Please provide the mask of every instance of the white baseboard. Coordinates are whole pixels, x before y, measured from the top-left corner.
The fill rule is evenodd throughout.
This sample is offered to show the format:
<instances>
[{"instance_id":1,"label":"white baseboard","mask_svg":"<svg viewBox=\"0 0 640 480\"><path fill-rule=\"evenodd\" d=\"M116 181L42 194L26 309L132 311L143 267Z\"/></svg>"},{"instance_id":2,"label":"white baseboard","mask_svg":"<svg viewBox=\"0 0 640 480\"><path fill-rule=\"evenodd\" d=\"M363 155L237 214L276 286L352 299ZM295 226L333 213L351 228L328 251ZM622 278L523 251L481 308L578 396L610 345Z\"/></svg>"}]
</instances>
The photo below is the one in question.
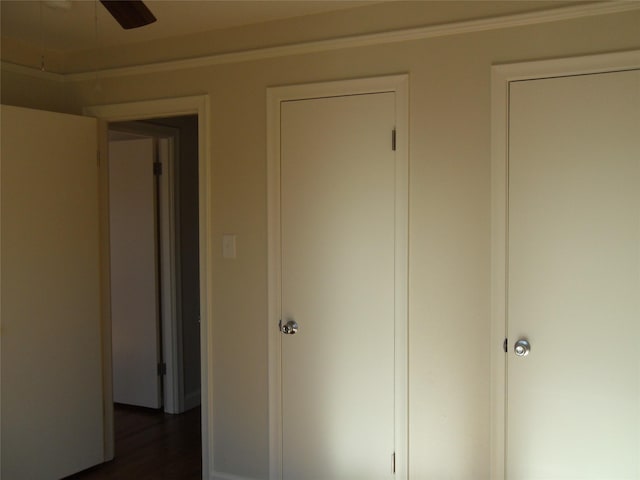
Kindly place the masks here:
<instances>
[{"instance_id":1,"label":"white baseboard","mask_svg":"<svg viewBox=\"0 0 640 480\"><path fill-rule=\"evenodd\" d=\"M184 398L184 411L186 411L196 407L201 404L201 391L200 389L187 393Z\"/></svg>"},{"instance_id":2,"label":"white baseboard","mask_svg":"<svg viewBox=\"0 0 640 480\"><path fill-rule=\"evenodd\" d=\"M211 476L211 480L257 480L257 479L246 477L239 476L226 473L216 472L214 472L212 478Z\"/></svg>"}]
</instances>

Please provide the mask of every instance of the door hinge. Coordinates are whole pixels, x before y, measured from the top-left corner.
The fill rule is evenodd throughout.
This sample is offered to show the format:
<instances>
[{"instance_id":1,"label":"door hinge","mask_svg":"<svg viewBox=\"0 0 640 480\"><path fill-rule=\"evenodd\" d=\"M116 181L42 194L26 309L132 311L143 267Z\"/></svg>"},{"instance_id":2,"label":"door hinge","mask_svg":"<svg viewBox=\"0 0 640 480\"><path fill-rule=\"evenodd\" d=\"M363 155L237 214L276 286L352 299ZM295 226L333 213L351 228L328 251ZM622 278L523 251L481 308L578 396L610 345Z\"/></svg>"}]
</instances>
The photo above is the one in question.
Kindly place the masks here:
<instances>
[{"instance_id":1,"label":"door hinge","mask_svg":"<svg viewBox=\"0 0 640 480\"><path fill-rule=\"evenodd\" d=\"M162 376L166 375L167 368L166 367L166 363L162 362L164 363L158 363L157 366L158 376Z\"/></svg>"},{"instance_id":2,"label":"door hinge","mask_svg":"<svg viewBox=\"0 0 640 480\"><path fill-rule=\"evenodd\" d=\"M153 164L153 174L157 176L162 175L163 171L162 167L162 163L158 161L155 161Z\"/></svg>"},{"instance_id":3,"label":"door hinge","mask_svg":"<svg viewBox=\"0 0 640 480\"><path fill-rule=\"evenodd\" d=\"M396 151L396 131L395 127L392 131L392 150L395 151Z\"/></svg>"},{"instance_id":4,"label":"door hinge","mask_svg":"<svg viewBox=\"0 0 640 480\"><path fill-rule=\"evenodd\" d=\"M396 456L395 451L392 455L392 473L395 474L396 472Z\"/></svg>"},{"instance_id":5,"label":"door hinge","mask_svg":"<svg viewBox=\"0 0 640 480\"><path fill-rule=\"evenodd\" d=\"M509 339L505 338L503 344L503 349L506 354L508 351L508 340Z\"/></svg>"}]
</instances>

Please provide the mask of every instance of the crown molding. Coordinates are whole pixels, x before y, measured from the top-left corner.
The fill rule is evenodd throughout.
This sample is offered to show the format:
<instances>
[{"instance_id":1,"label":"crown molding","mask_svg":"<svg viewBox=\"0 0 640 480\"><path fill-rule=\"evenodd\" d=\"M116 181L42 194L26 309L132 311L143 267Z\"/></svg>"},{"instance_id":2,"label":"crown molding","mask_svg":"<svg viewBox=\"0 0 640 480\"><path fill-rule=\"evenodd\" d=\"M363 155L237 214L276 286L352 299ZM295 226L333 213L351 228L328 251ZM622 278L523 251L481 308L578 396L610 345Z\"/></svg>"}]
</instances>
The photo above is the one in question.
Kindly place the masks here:
<instances>
[{"instance_id":1,"label":"crown molding","mask_svg":"<svg viewBox=\"0 0 640 480\"><path fill-rule=\"evenodd\" d=\"M59 74L43 72L33 68L2 62L2 68L18 73L51 80L77 82L155 73L220 65L296 55L409 41L477 32L560 21L640 10L640 0L616 0L577 5L547 10L482 19L457 22L370 34L359 35L309 42L210 55L192 58L75 73Z\"/></svg>"},{"instance_id":2,"label":"crown molding","mask_svg":"<svg viewBox=\"0 0 640 480\"><path fill-rule=\"evenodd\" d=\"M0 70L10 72L35 78L58 82L64 82L67 77L63 74L45 71L32 67L26 66L4 61L0 61Z\"/></svg>"}]
</instances>

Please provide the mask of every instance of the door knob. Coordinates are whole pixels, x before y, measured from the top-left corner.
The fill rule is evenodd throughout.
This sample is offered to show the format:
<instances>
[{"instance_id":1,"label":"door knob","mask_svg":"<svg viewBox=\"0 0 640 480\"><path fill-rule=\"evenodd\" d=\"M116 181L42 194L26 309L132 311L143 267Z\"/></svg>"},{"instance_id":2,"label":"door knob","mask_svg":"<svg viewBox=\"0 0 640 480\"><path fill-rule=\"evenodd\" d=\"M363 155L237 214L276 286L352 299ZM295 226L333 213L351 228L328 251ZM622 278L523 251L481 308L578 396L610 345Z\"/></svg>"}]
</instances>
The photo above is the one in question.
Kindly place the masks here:
<instances>
[{"instance_id":1,"label":"door knob","mask_svg":"<svg viewBox=\"0 0 640 480\"><path fill-rule=\"evenodd\" d=\"M292 320L288 320L284 325L282 322L282 320L280 320L279 326L282 333L286 335L293 335L297 333L299 327L296 321Z\"/></svg>"},{"instance_id":2,"label":"door knob","mask_svg":"<svg viewBox=\"0 0 640 480\"><path fill-rule=\"evenodd\" d=\"M530 351L531 347L530 343L525 339L520 339L515 343L514 347L514 351L516 355L516 356L520 356L523 357L528 355Z\"/></svg>"}]
</instances>

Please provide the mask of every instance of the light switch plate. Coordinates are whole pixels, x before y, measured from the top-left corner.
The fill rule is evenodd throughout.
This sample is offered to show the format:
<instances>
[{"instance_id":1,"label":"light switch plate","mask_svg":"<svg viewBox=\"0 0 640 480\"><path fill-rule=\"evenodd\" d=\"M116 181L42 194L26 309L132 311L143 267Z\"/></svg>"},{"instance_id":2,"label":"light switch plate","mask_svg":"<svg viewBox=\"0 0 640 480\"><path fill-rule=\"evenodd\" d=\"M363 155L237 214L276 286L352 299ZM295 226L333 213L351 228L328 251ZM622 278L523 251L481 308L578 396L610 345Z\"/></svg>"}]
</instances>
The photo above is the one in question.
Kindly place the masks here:
<instances>
[{"instance_id":1,"label":"light switch plate","mask_svg":"<svg viewBox=\"0 0 640 480\"><path fill-rule=\"evenodd\" d=\"M236 258L236 234L224 234L222 238L222 250L223 258L234 259Z\"/></svg>"},{"instance_id":2,"label":"light switch plate","mask_svg":"<svg viewBox=\"0 0 640 480\"><path fill-rule=\"evenodd\" d=\"M223 234L222 237L222 258L236 258L236 236L232 234Z\"/></svg>"}]
</instances>

